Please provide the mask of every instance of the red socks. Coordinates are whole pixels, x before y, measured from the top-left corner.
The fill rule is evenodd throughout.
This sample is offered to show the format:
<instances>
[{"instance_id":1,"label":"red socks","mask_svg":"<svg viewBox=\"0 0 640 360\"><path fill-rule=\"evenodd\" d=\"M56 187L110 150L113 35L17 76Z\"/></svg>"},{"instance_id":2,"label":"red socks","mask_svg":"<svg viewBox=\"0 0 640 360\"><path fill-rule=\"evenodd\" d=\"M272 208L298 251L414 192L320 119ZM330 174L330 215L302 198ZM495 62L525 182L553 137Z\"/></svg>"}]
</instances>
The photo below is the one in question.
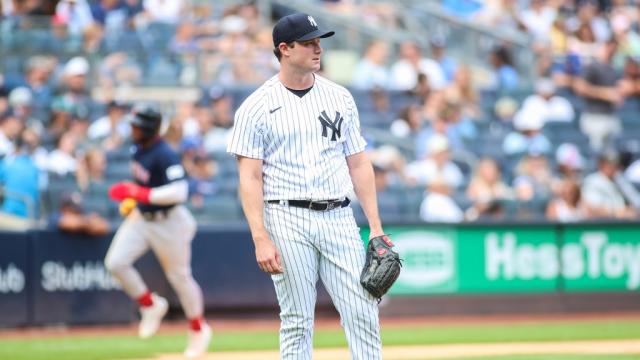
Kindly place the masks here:
<instances>
[{"instance_id":1,"label":"red socks","mask_svg":"<svg viewBox=\"0 0 640 360\"><path fill-rule=\"evenodd\" d=\"M198 318L191 319L189 322L189 326L192 331L200 331L202 327L202 317L198 317Z\"/></svg>"},{"instance_id":2,"label":"red socks","mask_svg":"<svg viewBox=\"0 0 640 360\"><path fill-rule=\"evenodd\" d=\"M153 305L152 295L151 292L148 291L145 293L137 299L138 304L142 307L149 307Z\"/></svg>"}]
</instances>

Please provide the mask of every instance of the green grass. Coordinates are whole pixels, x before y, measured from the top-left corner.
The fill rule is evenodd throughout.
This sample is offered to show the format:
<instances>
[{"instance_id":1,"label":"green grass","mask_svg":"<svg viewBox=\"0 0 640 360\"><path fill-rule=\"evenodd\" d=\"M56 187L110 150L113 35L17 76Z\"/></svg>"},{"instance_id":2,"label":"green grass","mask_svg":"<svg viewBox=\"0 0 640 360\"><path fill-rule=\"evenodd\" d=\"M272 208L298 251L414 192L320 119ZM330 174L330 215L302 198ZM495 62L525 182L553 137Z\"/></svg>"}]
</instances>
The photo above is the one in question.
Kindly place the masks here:
<instances>
[{"instance_id":1,"label":"green grass","mask_svg":"<svg viewBox=\"0 0 640 360\"><path fill-rule=\"evenodd\" d=\"M382 329L383 343L388 346L396 345L510 342L533 341L558 341L608 339L640 339L640 321L606 321L568 322L559 323L501 324L447 325L443 324ZM0 359L15 360L102 360L143 358L162 353L182 351L186 343L186 334L168 334L164 333L148 340L141 340L133 336L119 335L64 337L33 339L0 339ZM216 331L214 322L214 339L210 351L234 351L268 349L278 349L278 331ZM525 356L479 357L466 359L527 360L557 359L616 360L638 359L639 355L631 356L537 356ZM345 347L346 343L343 331L325 330L317 330L314 341L316 347Z\"/></svg>"}]
</instances>

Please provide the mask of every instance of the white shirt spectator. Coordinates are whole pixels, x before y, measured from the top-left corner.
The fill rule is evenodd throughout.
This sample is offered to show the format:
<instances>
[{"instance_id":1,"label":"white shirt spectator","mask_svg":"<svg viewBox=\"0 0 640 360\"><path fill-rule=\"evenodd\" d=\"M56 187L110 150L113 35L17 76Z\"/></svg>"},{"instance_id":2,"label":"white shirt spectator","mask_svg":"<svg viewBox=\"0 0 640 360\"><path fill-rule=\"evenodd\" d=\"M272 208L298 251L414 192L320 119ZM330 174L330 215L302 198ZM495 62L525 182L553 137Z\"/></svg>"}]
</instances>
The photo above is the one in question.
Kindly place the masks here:
<instances>
[{"instance_id":1,"label":"white shirt spectator","mask_svg":"<svg viewBox=\"0 0 640 360\"><path fill-rule=\"evenodd\" d=\"M533 8L529 8L523 11L522 12L520 19L527 29L527 30L535 39L544 41L549 39L550 31L552 25L556 17L556 12L552 7L544 6L537 11Z\"/></svg>"},{"instance_id":2,"label":"white shirt spectator","mask_svg":"<svg viewBox=\"0 0 640 360\"><path fill-rule=\"evenodd\" d=\"M622 194L618 189L615 183L610 179L600 172L596 172L586 177L581 190L583 201L590 206L598 208L603 208L612 214L618 211L625 209L626 205L625 200Z\"/></svg>"},{"instance_id":3,"label":"white shirt spectator","mask_svg":"<svg viewBox=\"0 0 640 360\"><path fill-rule=\"evenodd\" d=\"M0 156L5 156L10 154L13 153L15 147L14 146L13 142L1 131L0 132Z\"/></svg>"},{"instance_id":4,"label":"white shirt spectator","mask_svg":"<svg viewBox=\"0 0 640 360\"><path fill-rule=\"evenodd\" d=\"M56 5L55 16L65 24L68 26L69 32L76 35L80 35L85 30L94 23L94 21L90 7L86 0L62 0Z\"/></svg>"},{"instance_id":5,"label":"white shirt spectator","mask_svg":"<svg viewBox=\"0 0 640 360\"><path fill-rule=\"evenodd\" d=\"M433 179L440 177L443 179L447 186L455 189L463 185L464 177L461 171L456 164L448 160L440 169L432 158L428 158L423 160L415 161L407 165L406 175L420 185L427 185Z\"/></svg>"},{"instance_id":6,"label":"white shirt spectator","mask_svg":"<svg viewBox=\"0 0 640 360\"><path fill-rule=\"evenodd\" d=\"M400 60L391 67L391 87L396 90L412 90L417 84L418 71L406 60ZM434 60L426 58L423 58L419 61L418 70L426 75L432 89L439 90L443 88L446 84L445 74L439 64Z\"/></svg>"},{"instance_id":7,"label":"white shirt spectator","mask_svg":"<svg viewBox=\"0 0 640 360\"><path fill-rule=\"evenodd\" d=\"M544 120L546 122L550 121L555 122L569 122L573 121L575 114L574 110L570 102L565 98L558 96L554 96L547 100L539 95L535 94L526 98L522 106L522 111L534 111L540 114L540 115Z\"/></svg>"},{"instance_id":8,"label":"white shirt spectator","mask_svg":"<svg viewBox=\"0 0 640 360\"><path fill-rule=\"evenodd\" d=\"M420 218L425 221L430 222L444 222L448 223L459 222L464 219L464 214L458 205L448 196L444 194L429 192L425 197L420 208Z\"/></svg>"},{"instance_id":9,"label":"white shirt spectator","mask_svg":"<svg viewBox=\"0 0 640 360\"><path fill-rule=\"evenodd\" d=\"M377 87L386 88L389 86L389 71L383 66L377 64L367 59L362 59L355 67L354 73L351 85L355 88L369 90Z\"/></svg>"},{"instance_id":10,"label":"white shirt spectator","mask_svg":"<svg viewBox=\"0 0 640 360\"><path fill-rule=\"evenodd\" d=\"M112 133L112 129L111 122L108 116L103 116L92 123L87 130L87 134L90 139L101 139L107 137ZM130 135L130 125L125 121L121 121L117 124L116 129L117 134L123 138L128 138Z\"/></svg>"},{"instance_id":11,"label":"white shirt spectator","mask_svg":"<svg viewBox=\"0 0 640 360\"><path fill-rule=\"evenodd\" d=\"M631 182L635 184L640 184L640 159L635 161L628 167L624 173L624 176Z\"/></svg>"},{"instance_id":12,"label":"white shirt spectator","mask_svg":"<svg viewBox=\"0 0 640 360\"><path fill-rule=\"evenodd\" d=\"M74 157L67 153L59 149L54 149L49 155L47 160L48 162L48 166L47 170L56 174L62 176L69 174L73 174L77 168L77 161Z\"/></svg>"},{"instance_id":13,"label":"white shirt spectator","mask_svg":"<svg viewBox=\"0 0 640 360\"><path fill-rule=\"evenodd\" d=\"M552 121L565 122L569 122L573 121L575 114L572 104L566 98L555 95L556 89L552 79L542 78L536 82L536 93L527 97L523 103L521 111L527 113L532 112L539 116L543 122Z\"/></svg>"},{"instance_id":14,"label":"white shirt spectator","mask_svg":"<svg viewBox=\"0 0 640 360\"><path fill-rule=\"evenodd\" d=\"M185 5L183 0L144 0L143 5L144 9L149 15L152 21L174 24L178 23L180 19Z\"/></svg>"}]
</instances>

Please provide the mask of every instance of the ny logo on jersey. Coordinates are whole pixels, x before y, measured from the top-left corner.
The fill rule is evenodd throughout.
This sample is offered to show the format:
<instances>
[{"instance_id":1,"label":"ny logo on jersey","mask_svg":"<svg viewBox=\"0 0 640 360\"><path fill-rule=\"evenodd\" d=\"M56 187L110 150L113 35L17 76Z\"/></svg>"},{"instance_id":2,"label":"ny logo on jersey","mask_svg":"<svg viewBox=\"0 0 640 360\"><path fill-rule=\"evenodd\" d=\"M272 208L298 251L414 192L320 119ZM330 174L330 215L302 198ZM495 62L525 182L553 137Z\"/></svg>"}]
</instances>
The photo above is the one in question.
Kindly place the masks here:
<instances>
[{"instance_id":1,"label":"ny logo on jersey","mask_svg":"<svg viewBox=\"0 0 640 360\"><path fill-rule=\"evenodd\" d=\"M328 137L328 133L327 128L331 129L332 131L331 141L334 141L341 136L341 127L343 120L343 118L339 112L336 112L335 120L332 121L324 110L318 118L322 126L322 137Z\"/></svg>"}]
</instances>

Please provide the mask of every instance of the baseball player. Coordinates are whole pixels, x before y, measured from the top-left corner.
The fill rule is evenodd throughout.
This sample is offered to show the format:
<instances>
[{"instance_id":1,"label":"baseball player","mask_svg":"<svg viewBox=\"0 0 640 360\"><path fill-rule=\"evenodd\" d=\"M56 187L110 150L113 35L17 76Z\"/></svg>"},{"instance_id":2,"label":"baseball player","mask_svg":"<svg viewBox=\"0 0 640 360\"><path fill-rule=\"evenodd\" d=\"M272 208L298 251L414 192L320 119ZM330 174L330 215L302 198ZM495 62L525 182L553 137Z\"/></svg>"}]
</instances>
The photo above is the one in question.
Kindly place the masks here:
<instances>
[{"instance_id":1,"label":"baseball player","mask_svg":"<svg viewBox=\"0 0 640 360\"><path fill-rule=\"evenodd\" d=\"M115 184L109 189L109 195L114 201L122 201L120 211L127 216L116 233L105 259L106 267L121 284L128 295L137 301L140 307L141 319L139 326L139 336L144 339L154 335L168 309L167 300L149 290L132 264L150 248L154 251L170 283L177 294L190 324L187 348L184 353L186 357L196 357L206 352L211 338L211 331L203 318L203 298L201 289L192 276L190 264L191 258L191 243L196 231L196 222L188 210L181 204L187 199L188 185L179 157L159 135L162 118L161 113L150 105L140 104L133 109L130 119L133 140L135 144L132 163L132 174L135 182L123 182Z\"/></svg>"},{"instance_id":2,"label":"baseball player","mask_svg":"<svg viewBox=\"0 0 640 360\"><path fill-rule=\"evenodd\" d=\"M353 189L361 203L369 222L372 237L384 234L379 217L371 163L364 153L365 143L359 131L359 117L352 95L344 88L318 75L322 50L319 39L332 36L335 32L321 30L313 17L300 12L281 18L273 29L274 52L281 65L280 73L268 80L246 99L235 114L235 124L227 151L236 155L240 179L240 196L254 242L257 262L260 268L271 275L281 309L280 350L282 359L311 359L316 285L318 278L322 280L340 314L353 359L381 359L381 346L377 302L358 282L365 260L365 252L347 195Z\"/></svg>"}]
</instances>

